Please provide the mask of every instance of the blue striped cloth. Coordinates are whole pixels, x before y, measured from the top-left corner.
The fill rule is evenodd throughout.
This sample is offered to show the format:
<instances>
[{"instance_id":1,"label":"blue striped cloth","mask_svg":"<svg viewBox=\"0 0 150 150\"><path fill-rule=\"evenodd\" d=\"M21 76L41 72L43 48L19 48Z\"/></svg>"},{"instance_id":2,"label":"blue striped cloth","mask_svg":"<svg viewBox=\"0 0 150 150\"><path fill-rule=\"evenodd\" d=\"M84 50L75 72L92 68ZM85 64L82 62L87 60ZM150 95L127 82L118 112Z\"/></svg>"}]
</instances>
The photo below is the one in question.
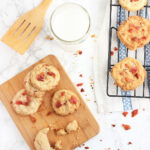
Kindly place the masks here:
<instances>
[{"instance_id":1,"label":"blue striped cloth","mask_svg":"<svg viewBox=\"0 0 150 150\"><path fill-rule=\"evenodd\" d=\"M118 22L121 23L126 20L128 16L126 16L126 10L122 8L120 9L118 6L117 13L117 27L119 26ZM119 40L118 38L119 57L119 61L125 58L126 56L127 58L127 53L126 46L119 41ZM124 111L131 110L132 110L132 99L128 97L123 97L122 99ZM149 44L145 46L146 54L145 65L150 65L150 44ZM147 72L148 85L149 91L150 93L150 72ZM131 96L130 91L124 92L126 91L121 90L121 95L125 96L124 95L130 96L130 94ZM146 12L145 8L141 11L140 15L143 17L148 17L144 15L146 14L145 12L145 10Z\"/></svg>"}]
</instances>

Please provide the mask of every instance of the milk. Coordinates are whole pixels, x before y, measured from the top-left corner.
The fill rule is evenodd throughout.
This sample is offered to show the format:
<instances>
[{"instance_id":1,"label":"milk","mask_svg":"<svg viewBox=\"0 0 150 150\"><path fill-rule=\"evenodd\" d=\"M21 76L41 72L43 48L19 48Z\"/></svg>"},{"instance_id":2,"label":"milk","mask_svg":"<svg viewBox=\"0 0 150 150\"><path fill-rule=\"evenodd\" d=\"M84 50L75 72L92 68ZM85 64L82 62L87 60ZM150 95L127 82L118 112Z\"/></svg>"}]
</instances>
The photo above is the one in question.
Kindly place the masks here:
<instances>
[{"instance_id":1,"label":"milk","mask_svg":"<svg viewBox=\"0 0 150 150\"><path fill-rule=\"evenodd\" d=\"M66 41L76 41L82 39L87 33L89 29L90 25L90 19L88 14L83 8L78 5L74 3L65 3L57 8L53 14L51 20L51 27L55 36L56 36L60 39Z\"/></svg>"}]
</instances>

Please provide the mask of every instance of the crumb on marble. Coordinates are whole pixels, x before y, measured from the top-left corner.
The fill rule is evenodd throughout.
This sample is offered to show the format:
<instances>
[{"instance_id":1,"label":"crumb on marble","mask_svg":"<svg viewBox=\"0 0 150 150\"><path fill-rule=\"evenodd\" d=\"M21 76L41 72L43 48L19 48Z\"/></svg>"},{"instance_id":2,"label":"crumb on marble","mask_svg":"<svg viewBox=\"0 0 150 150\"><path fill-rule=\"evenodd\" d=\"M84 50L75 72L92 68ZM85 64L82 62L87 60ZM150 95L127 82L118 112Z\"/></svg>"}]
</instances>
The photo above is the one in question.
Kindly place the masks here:
<instances>
[{"instance_id":1,"label":"crumb on marble","mask_svg":"<svg viewBox=\"0 0 150 150\"><path fill-rule=\"evenodd\" d=\"M122 114L125 118L128 114L128 112L123 112Z\"/></svg>"},{"instance_id":2,"label":"crumb on marble","mask_svg":"<svg viewBox=\"0 0 150 150\"><path fill-rule=\"evenodd\" d=\"M126 130L130 130L131 128L131 126L126 124L122 124L122 127Z\"/></svg>"}]
</instances>

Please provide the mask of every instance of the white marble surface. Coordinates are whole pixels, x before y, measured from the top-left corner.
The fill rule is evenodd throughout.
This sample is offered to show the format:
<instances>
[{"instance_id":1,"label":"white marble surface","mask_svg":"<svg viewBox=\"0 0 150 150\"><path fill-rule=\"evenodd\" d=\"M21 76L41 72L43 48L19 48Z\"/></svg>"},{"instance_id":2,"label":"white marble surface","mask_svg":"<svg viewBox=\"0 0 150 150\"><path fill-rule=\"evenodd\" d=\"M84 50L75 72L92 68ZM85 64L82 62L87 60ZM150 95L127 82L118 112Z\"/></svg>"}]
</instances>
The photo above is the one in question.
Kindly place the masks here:
<instances>
[{"instance_id":1,"label":"white marble surface","mask_svg":"<svg viewBox=\"0 0 150 150\"><path fill-rule=\"evenodd\" d=\"M139 111L139 115L134 118L130 117L130 113L127 118L123 117L120 112L104 114L97 114L96 104L94 98L94 92L90 85L90 81L89 78L93 78L93 53L94 39L90 38L82 45L78 48L82 50L83 54L79 56L75 57L74 53L67 52L62 49L55 41L49 41L45 39L46 35L48 34L46 25L44 25L44 29L42 30L37 38L29 50L22 56L14 51L3 43L0 41L0 84L6 81L35 62L47 55L52 54L56 55L64 66L69 75L75 84L83 81L84 85L85 93L81 93L90 109L98 121L101 128L101 133L86 143L85 142L85 146L87 146L92 150L119 150L149 150L150 144L150 111L148 110L142 111L144 110ZM0 150L29 150L29 148L25 142L5 108L0 101ZM40 0L0 0L0 38L6 32L11 25L20 15L39 4ZM92 25L91 34L96 34L100 27L105 9L106 0L75 0L88 9L92 19ZM68 0L54 0L54 1L49 12L60 3ZM131 130L125 131L121 126L123 123L131 125ZM83 78L78 77L80 73L83 74ZM112 128L111 124L116 124L116 127ZM81 147L76 149L83 150L84 146ZM134 144L128 145L129 140ZM47 12L47 17L49 14Z\"/></svg>"}]
</instances>

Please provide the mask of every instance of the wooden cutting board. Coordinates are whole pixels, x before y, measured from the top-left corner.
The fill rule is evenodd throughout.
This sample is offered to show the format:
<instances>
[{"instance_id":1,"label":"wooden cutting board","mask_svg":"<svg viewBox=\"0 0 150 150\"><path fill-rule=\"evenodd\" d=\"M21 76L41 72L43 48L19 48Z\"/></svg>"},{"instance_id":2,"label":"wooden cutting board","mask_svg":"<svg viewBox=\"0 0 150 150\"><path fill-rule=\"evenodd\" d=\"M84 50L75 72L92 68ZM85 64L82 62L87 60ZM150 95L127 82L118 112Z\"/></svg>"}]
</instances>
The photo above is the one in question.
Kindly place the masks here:
<instances>
[{"instance_id":1,"label":"wooden cutting board","mask_svg":"<svg viewBox=\"0 0 150 150\"><path fill-rule=\"evenodd\" d=\"M1 85L0 86L0 98L2 102L8 111L10 115L16 124L22 135L31 149L31 150L35 150L33 143L35 137L38 131L42 129L50 126L53 127L57 129L63 128L71 121L75 119L78 123L80 128L77 132L73 133L63 136L56 136L56 134L54 130L50 130L49 134L48 132L48 137L51 144L52 146L58 139L62 140L63 144L63 150L71 150L85 142L97 134L98 134L99 130L99 126L80 95L75 87L69 78L65 71L56 57L52 55L49 55L24 71L20 73L8 81ZM33 115L37 120L35 123L32 122L29 116L24 117L19 115L14 112L12 107L10 103L13 97L16 93L19 90L23 88L23 81L25 76L33 67L41 62L45 62L53 65L59 70L61 77L61 79L59 85L53 90L49 92L47 92L44 98L44 102L39 109L38 112ZM77 94L81 101L81 105L78 110L78 111L70 115L63 117L55 114L51 106L51 98L55 91L59 90L60 89L67 89L71 90ZM47 115L48 112L51 112L50 115Z\"/></svg>"}]
</instances>

